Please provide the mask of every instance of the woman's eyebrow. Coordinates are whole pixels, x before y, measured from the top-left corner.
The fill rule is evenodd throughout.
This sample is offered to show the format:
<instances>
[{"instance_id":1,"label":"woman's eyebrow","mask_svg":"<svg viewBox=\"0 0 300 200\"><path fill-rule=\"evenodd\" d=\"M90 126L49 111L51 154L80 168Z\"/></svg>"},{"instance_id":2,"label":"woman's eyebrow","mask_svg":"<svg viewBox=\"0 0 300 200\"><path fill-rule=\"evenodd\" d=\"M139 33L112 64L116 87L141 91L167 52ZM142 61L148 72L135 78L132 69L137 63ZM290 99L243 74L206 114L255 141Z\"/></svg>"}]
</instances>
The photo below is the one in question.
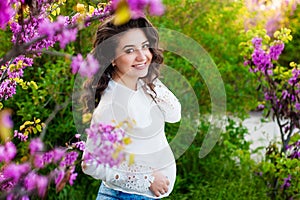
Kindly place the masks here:
<instances>
[{"instance_id":1,"label":"woman's eyebrow","mask_svg":"<svg viewBox=\"0 0 300 200\"><path fill-rule=\"evenodd\" d=\"M121 49L124 49L130 47L135 47L135 45L126 45ZM141 43L142 45L146 43L149 43L149 41L147 40Z\"/></svg>"}]
</instances>

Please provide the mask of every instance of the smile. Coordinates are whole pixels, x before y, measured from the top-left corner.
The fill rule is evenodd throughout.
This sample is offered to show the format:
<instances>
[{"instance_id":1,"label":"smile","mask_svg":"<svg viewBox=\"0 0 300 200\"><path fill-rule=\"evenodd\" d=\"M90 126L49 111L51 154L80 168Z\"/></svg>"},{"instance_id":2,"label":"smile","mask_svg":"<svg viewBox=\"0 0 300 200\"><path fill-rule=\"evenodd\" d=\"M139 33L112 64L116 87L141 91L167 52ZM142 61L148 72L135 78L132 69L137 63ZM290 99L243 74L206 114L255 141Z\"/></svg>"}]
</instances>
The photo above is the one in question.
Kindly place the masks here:
<instances>
[{"instance_id":1,"label":"smile","mask_svg":"<svg viewBox=\"0 0 300 200\"><path fill-rule=\"evenodd\" d=\"M147 66L146 62L144 63L133 65L131 66L134 67L136 69L141 70L145 69Z\"/></svg>"}]
</instances>

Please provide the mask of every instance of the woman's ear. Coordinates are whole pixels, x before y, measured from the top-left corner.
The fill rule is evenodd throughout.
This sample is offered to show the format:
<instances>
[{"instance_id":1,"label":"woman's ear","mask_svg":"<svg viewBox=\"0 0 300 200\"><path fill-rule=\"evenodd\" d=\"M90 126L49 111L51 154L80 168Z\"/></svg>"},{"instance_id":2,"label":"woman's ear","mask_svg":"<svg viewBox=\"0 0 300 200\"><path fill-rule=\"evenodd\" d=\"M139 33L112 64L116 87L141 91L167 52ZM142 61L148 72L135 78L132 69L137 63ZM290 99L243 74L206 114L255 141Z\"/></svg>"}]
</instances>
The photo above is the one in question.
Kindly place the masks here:
<instances>
[{"instance_id":1,"label":"woman's ear","mask_svg":"<svg viewBox=\"0 0 300 200\"><path fill-rule=\"evenodd\" d=\"M116 66L115 61L116 60L112 60L111 62L113 67L115 67Z\"/></svg>"}]
</instances>

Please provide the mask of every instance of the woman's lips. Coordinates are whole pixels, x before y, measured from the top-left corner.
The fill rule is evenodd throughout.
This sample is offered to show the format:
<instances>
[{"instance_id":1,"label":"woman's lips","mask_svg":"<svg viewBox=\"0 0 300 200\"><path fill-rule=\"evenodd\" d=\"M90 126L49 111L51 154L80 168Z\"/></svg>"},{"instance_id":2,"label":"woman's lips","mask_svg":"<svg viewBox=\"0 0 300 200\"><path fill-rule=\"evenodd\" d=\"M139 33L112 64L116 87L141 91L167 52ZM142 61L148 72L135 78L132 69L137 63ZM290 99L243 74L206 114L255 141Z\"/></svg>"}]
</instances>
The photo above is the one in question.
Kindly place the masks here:
<instances>
[{"instance_id":1,"label":"woman's lips","mask_svg":"<svg viewBox=\"0 0 300 200\"><path fill-rule=\"evenodd\" d=\"M146 62L145 63L133 65L131 66L134 67L136 69L141 70L145 69L147 67Z\"/></svg>"}]
</instances>

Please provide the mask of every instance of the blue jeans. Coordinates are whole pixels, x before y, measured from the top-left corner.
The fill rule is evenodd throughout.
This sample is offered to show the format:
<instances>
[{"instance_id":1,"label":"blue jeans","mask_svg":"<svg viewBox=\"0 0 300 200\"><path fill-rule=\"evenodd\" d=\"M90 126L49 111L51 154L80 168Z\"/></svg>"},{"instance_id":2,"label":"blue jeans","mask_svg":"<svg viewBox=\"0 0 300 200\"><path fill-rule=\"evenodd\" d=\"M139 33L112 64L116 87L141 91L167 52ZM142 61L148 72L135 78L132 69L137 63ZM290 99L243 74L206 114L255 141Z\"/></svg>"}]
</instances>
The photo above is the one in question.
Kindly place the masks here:
<instances>
[{"instance_id":1,"label":"blue jeans","mask_svg":"<svg viewBox=\"0 0 300 200\"><path fill-rule=\"evenodd\" d=\"M140 195L135 194L131 194L120 191L115 190L107 187L102 183L101 183L96 200L153 200L153 198L148 197Z\"/></svg>"}]
</instances>

